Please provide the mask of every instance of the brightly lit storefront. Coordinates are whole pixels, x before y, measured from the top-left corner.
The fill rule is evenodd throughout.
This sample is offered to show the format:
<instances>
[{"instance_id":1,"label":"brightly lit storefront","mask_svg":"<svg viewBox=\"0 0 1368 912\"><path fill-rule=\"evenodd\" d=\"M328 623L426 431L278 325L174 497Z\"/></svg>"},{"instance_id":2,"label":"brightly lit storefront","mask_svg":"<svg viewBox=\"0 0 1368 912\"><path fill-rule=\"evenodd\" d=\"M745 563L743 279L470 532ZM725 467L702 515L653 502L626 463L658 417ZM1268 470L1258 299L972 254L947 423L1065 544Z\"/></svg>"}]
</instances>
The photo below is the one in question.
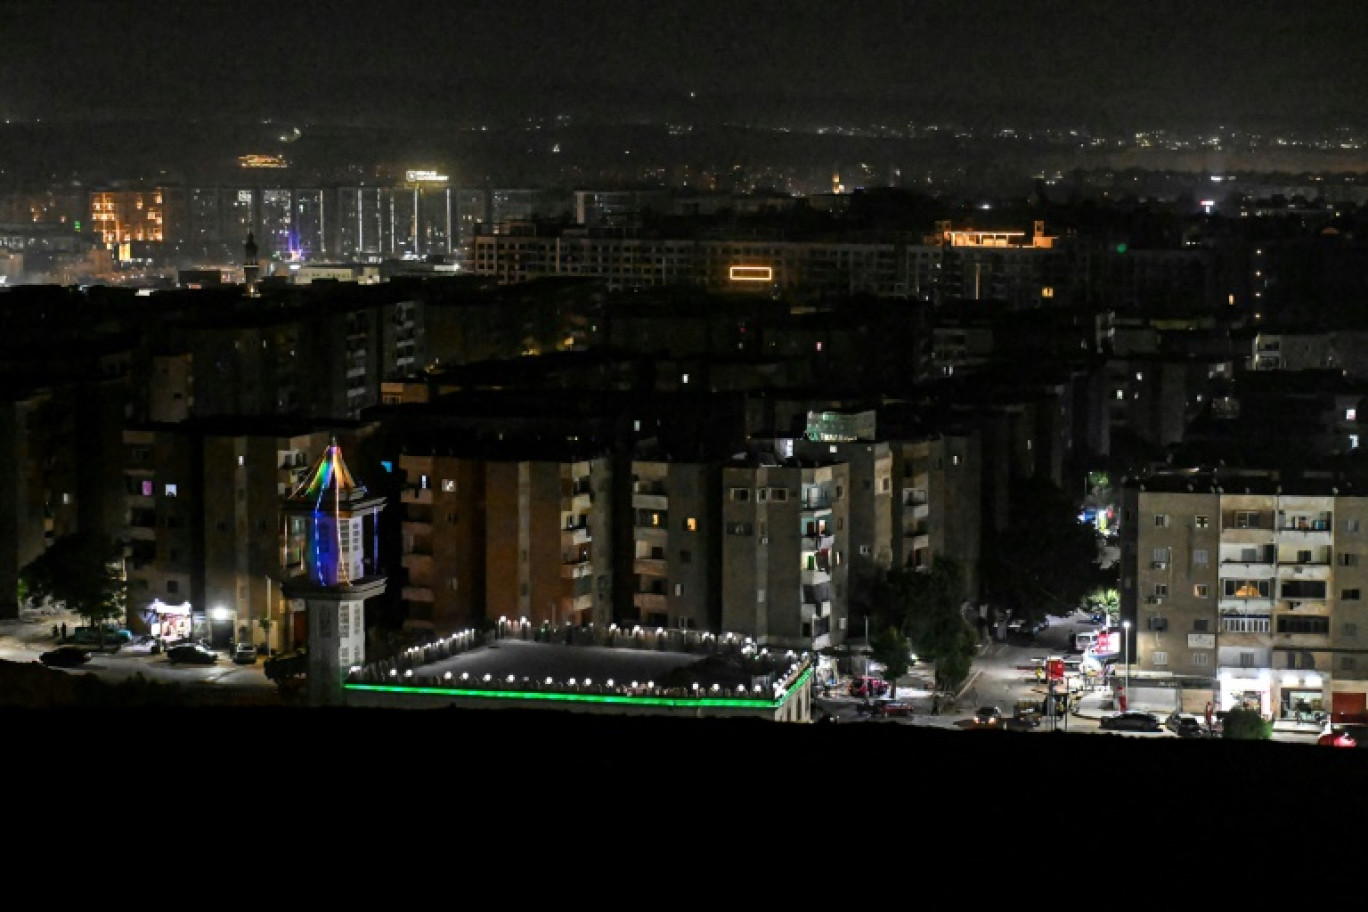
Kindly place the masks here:
<instances>
[{"instance_id":1,"label":"brightly lit storefront","mask_svg":"<svg viewBox=\"0 0 1368 912\"><path fill-rule=\"evenodd\" d=\"M1219 674L1219 694L1218 709L1225 711L1238 708L1257 710L1264 718L1272 718L1271 712L1273 704L1271 675L1267 669L1243 668L1222 668Z\"/></svg>"},{"instance_id":2,"label":"brightly lit storefront","mask_svg":"<svg viewBox=\"0 0 1368 912\"><path fill-rule=\"evenodd\" d=\"M142 609L142 625L152 637L167 641L173 641L191 638L192 624L192 613L190 603L169 604L155 598L152 603Z\"/></svg>"},{"instance_id":3,"label":"brightly lit storefront","mask_svg":"<svg viewBox=\"0 0 1368 912\"><path fill-rule=\"evenodd\" d=\"M1298 713L1314 713L1327 711L1321 674L1315 672L1287 671L1280 674L1278 681L1279 687L1279 719L1297 718Z\"/></svg>"}]
</instances>

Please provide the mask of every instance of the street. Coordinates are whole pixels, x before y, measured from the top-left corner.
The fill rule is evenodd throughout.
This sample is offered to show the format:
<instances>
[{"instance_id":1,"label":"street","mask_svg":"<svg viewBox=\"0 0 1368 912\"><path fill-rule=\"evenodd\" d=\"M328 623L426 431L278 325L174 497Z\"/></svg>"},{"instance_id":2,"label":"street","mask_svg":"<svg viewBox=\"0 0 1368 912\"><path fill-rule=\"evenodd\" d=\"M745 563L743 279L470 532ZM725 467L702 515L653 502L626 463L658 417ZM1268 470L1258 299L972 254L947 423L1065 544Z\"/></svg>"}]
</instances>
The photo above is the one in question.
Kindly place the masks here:
<instances>
[{"instance_id":1,"label":"street","mask_svg":"<svg viewBox=\"0 0 1368 912\"><path fill-rule=\"evenodd\" d=\"M1025 643L1000 642L993 640L981 645L969 678L951 706L933 715L932 668L920 663L898 682L896 698L913 703L913 715L871 719L857 710L862 699L837 691L816 701L821 710L838 723L923 725L954 729L972 729L974 712L979 706L996 705L1009 718L1017 699L1045 700L1048 686L1035 678L1033 659L1068 655L1076 632L1097 627L1081 610L1067 617L1050 617L1050 624ZM1100 719L1113 711L1110 685L1084 693L1075 712L1044 720L1029 733L1053 732L1103 734L1142 738L1178 738L1166 729L1154 733L1106 731L1100 728ZM1272 740L1313 745L1320 732L1319 726L1280 726L1273 729ZM1155 711L1162 721L1168 713Z\"/></svg>"},{"instance_id":2,"label":"street","mask_svg":"<svg viewBox=\"0 0 1368 912\"><path fill-rule=\"evenodd\" d=\"M162 654L152 654L145 648L130 646L115 649L111 646L104 651L90 647L91 661L76 668L58 670L71 674L95 674L102 680L115 684L139 674L151 681L179 684L190 687L249 693L254 697L262 697L275 691L277 686L264 675L264 660L260 659L253 665L235 665L226 650L219 652L219 660L212 665L173 664ZM0 660L22 663L37 662L41 654L56 647L60 639L52 636L52 626L65 623L70 631L82 623L78 615L59 609L25 609L20 619L0 621Z\"/></svg>"}]
</instances>

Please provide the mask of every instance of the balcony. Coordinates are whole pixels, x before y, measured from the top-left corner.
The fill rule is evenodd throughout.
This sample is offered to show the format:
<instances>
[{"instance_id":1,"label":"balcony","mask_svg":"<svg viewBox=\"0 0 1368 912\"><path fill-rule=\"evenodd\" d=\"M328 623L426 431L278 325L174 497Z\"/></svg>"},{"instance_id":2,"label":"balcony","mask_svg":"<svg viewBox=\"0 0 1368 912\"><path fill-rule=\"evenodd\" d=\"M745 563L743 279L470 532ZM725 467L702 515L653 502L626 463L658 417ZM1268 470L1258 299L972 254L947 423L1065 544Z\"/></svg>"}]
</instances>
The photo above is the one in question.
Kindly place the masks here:
<instances>
[{"instance_id":1,"label":"balcony","mask_svg":"<svg viewBox=\"0 0 1368 912\"><path fill-rule=\"evenodd\" d=\"M570 512L578 514L588 513L592 508L593 498L591 493L587 492L581 492L565 498L561 499L560 509L565 512Z\"/></svg>"},{"instance_id":2,"label":"balcony","mask_svg":"<svg viewBox=\"0 0 1368 912\"><path fill-rule=\"evenodd\" d=\"M633 606L642 612L664 613L667 608L667 595L658 593L637 592L633 594Z\"/></svg>"},{"instance_id":3,"label":"balcony","mask_svg":"<svg viewBox=\"0 0 1368 912\"><path fill-rule=\"evenodd\" d=\"M1238 598L1232 597L1220 599L1218 609L1223 614L1229 612L1233 614L1247 615L1270 614L1273 607L1273 598L1267 597Z\"/></svg>"},{"instance_id":4,"label":"balcony","mask_svg":"<svg viewBox=\"0 0 1368 912\"><path fill-rule=\"evenodd\" d=\"M1273 632L1272 637L1272 642L1275 647L1298 650L1324 650L1330 648L1331 640L1329 632L1321 633L1283 633Z\"/></svg>"},{"instance_id":5,"label":"balcony","mask_svg":"<svg viewBox=\"0 0 1368 912\"><path fill-rule=\"evenodd\" d=\"M561 537L561 545L562 549L571 548L593 542L588 528L584 527L578 527L576 528L562 530Z\"/></svg>"},{"instance_id":6,"label":"balcony","mask_svg":"<svg viewBox=\"0 0 1368 912\"><path fill-rule=\"evenodd\" d=\"M1319 581L1327 581L1332 577L1329 564L1299 563L1293 564L1280 564L1277 569L1278 580Z\"/></svg>"},{"instance_id":7,"label":"balcony","mask_svg":"<svg viewBox=\"0 0 1368 912\"><path fill-rule=\"evenodd\" d=\"M1220 621L1220 631L1222 635L1221 645L1239 645L1239 642L1232 641L1226 638L1233 636L1246 635L1261 640L1269 635L1271 631L1271 614L1222 614Z\"/></svg>"},{"instance_id":8,"label":"balcony","mask_svg":"<svg viewBox=\"0 0 1368 912\"><path fill-rule=\"evenodd\" d=\"M412 552L401 555L401 566L408 570L411 575L420 574L425 576L431 573L434 558L429 554Z\"/></svg>"},{"instance_id":9,"label":"balcony","mask_svg":"<svg viewBox=\"0 0 1368 912\"><path fill-rule=\"evenodd\" d=\"M667 571L667 563L666 559L650 558L635 558L633 572L639 575L659 577L665 576Z\"/></svg>"},{"instance_id":10,"label":"balcony","mask_svg":"<svg viewBox=\"0 0 1368 912\"><path fill-rule=\"evenodd\" d=\"M669 496L662 494L654 494L632 493L632 509L659 511L667 510L669 506Z\"/></svg>"},{"instance_id":11,"label":"balcony","mask_svg":"<svg viewBox=\"0 0 1368 912\"><path fill-rule=\"evenodd\" d=\"M401 591L401 596L403 600L410 602L432 603L434 600L431 588L416 586L404 586Z\"/></svg>"},{"instance_id":12,"label":"balcony","mask_svg":"<svg viewBox=\"0 0 1368 912\"><path fill-rule=\"evenodd\" d=\"M1220 565L1219 574L1222 579L1272 579L1275 574L1275 565L1270 561L1253 562L1238 560L1223 560Z\"/></svg>"},{"instance_id":13,"label":"balcony","mask_svg":"<svg viewBox=\"0 0 1368 912\"><path fill-rule=\"evenodd\" d=\"M903 489L902 505L906 507L926 506L928 503L928 498L924 490L913 489Z\"/></svg>"},{"instance_id":14,"label":"balcony","mask_svg":"<svg viewBox=\"0 0 1368 912\"><path fill-rule=\"evenodd\" d=\"M589 576L592 572L592 564L586 560L579 562L572 562L562 563L560 567L560 577L563 579L577 579Z\"/></svg>"}]
</instances>

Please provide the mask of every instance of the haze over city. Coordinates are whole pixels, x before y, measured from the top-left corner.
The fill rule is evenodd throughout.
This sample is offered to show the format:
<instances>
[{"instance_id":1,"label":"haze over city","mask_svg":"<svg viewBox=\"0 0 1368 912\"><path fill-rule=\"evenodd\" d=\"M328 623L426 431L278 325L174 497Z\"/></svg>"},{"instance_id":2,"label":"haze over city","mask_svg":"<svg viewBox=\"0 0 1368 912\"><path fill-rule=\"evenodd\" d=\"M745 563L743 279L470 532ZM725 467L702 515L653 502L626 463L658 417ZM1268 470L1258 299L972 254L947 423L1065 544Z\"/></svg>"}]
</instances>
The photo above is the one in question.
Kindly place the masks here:
<instances>
[{"instance_id":1,"label":"haze over city","mask_svg":"<svg viewBox=\"0 0 1368 912\"><path fill-rule=\"evenodd\" d=\"M459 121L574 116L624 120L717 118L760 124L869 121L926 122L953 116L971 124L1088 123L1095 128L1327 126L1357 120L1368 80L1368 63L1351 47L1362 9L1351 0L1313 0L1299 3L1150 1L1142 4L1043 0L1028 3L870 0L845 6L801 0L693 0L689 2L465 0L401 10L377 0L291 2L263 16L230 2L20 0L6 4L6 53L0 63L0 115L9 120L233 117L410 125L417 119Z\"/></svg>"}]
</instances>

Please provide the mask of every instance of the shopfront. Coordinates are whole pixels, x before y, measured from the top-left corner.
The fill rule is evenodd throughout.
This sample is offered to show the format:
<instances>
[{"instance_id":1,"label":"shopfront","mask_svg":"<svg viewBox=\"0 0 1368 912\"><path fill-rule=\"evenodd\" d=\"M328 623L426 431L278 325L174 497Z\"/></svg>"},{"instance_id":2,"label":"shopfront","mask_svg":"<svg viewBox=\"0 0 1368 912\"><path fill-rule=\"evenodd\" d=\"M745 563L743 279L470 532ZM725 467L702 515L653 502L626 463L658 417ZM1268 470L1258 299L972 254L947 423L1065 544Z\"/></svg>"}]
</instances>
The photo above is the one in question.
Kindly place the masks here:
<instances>
[{"instance_id":1,"label":"shopfront","mask_svg":"<svg viewBox=\"0 0 1368 912\"><path fill-rule=\"evenodd\" d=\"M168 642L191 638L192 624L192 613L190 603L169 604L156 599L142 611L142 626L152 637Z\"/></svg>"},{"instance_id":2,"label":"shopfront","mask_svg":"<svg viewBox=\"0 0 1368 912\"><path fill-rule=\"evenodd\" d=\"M1279 709L1279 719L1295 719L1326 711L1323 681L1319 674L1311 673L1296 673L1284 675L1280 680Z\"/></svg>"},{"instance_id":3,"label":"shopfront","mask_svg":"<svg viewBox=\"0 0 1368 912\"><path fill-rule=\"evenodd\" d=\"M1227 711L1233 709L1251 709L1257 711L1265 719L1272 718L1273 697L1271 677L1267 669L1226 668L1221 671L1219 677L1220 684L1219 691L1218 710Z\"/></svg>"}]
</instances>

